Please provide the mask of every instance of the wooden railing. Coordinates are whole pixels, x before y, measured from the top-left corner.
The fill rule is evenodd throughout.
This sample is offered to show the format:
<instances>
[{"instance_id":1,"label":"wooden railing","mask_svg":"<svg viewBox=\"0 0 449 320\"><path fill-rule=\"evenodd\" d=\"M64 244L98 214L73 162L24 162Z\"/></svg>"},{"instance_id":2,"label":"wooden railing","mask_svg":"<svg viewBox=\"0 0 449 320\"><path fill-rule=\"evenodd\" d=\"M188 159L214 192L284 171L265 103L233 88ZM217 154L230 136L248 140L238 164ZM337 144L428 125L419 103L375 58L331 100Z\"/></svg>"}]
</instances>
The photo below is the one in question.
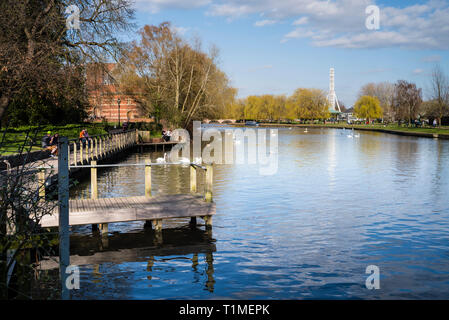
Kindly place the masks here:
<instances>
[{"instance_id":1,"label":"wooden railing","mask_svg":"<svg viewBox=\"0 0 449 320\"><path fill-rule=\"evenodd\" d=\"M97 161L106 158L106 157L121 151L137 144L137 130L131 130L121 133L117 133L93 136L86 139L79 138L69 140L69 146L70 144L68 159L70 166L78 166L95 160Z\"/></svg>"},{"instance_id":2,"label":"wooden railing","mask_svg":"<svg viewBox=\"0 0 449 320\"><path fill-rule=\"evenodd\" d=\"M128 163L120 164L108 164L100 165L94 160L88 165L82 165L77 167L87 168L91 168L91 199L98 199L97 168L128 167L145 167L145 197L152 198L151 187L151 166L182 165L179 163L153 163L148 159L143 163L138 163L132 164ZM205 181L204 198L205 202L212 202L213 174L213 166L209 164L204 166L193 163L190 163L190 189L191 193L196 194L197 192L197 170L205 170ZM152 221L154 229L159 232L162 228L162 220L155 220ZM205 216L201 218L205 221L206 228L212 227L212 216ZM98 227L103 234L108 232L108 224L102 224ZM191 217L191 224L196 224L196 217ZM92 226L96 230L97 227Z\"/></svg>"}]
</instances>

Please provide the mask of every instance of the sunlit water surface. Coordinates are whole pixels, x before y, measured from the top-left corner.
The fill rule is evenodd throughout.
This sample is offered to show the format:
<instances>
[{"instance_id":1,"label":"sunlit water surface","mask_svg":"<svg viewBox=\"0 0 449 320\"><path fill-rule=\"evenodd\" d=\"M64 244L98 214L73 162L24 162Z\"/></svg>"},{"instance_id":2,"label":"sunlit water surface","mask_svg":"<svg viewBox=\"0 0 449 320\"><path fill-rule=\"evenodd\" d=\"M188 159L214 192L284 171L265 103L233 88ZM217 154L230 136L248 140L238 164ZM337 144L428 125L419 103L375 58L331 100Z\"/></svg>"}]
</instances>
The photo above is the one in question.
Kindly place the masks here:
<instances>
[{"instance_id":1,"label":"sunlit water surface","mask_svg":"<svg viewBox=\"0 0 449 320\"><path fill-rule=\"evenodd\" d=\"M244 164L214 166L214 196L217 212L214 217L212 234L205 232L200 219L197 229L191 230L186 219L164 223L163 242L157 242L152 231L144 231L143 222L109 224L109 242L91 235L90 226L72 228L72 254L86 256L86 264L81 266L81 288L71 293L75 299L321 299L372 299L376 298L449 299L449 141L363 132L359 138L347 138L348 131L333 129L309 129L307 134L302 128L278 128L278 173L268 176L259 175L259 166ZM144 195L144 168L123 167L101 170L98 175L99 197L110 197ZM167 166L152 168L152 193L189 193L189 168ZM368 290L365 285L366 269L371 264L380 268L380 290ZM133 153L123 161L128 163L143 162L150 156L153 161L163 153ZM89 197L90 185L88 178L72 191L71 198Z\"/></svg>"}]
</instances>

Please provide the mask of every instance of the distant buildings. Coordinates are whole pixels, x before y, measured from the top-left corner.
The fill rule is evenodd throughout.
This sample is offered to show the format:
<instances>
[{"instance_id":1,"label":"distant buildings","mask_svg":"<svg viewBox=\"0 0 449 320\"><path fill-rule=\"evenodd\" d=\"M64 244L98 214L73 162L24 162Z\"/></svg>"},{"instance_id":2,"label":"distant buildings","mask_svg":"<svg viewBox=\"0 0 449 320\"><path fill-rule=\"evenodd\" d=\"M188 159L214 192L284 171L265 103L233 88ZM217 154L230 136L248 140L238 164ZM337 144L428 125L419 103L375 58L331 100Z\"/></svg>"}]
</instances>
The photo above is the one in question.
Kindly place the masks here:
<instances>
[{"instance_id":1,"label":"distant buildings","mask_svg":"<svg viewBox=\"0 0 449 320\"><path fill-rule=\"evenodd\" d=\"M118 85L112 75L113 71L116 66L114 63L107 63L103 68L94 64L90 64L86 71L86 81L90 108L87 110L90 120L97 121L119 122L152 122L153 120L145 116L140 108L135 95L125 94L120 91ZM118 104L120 98L120 108Z\"/></svg>"}]
</instances>

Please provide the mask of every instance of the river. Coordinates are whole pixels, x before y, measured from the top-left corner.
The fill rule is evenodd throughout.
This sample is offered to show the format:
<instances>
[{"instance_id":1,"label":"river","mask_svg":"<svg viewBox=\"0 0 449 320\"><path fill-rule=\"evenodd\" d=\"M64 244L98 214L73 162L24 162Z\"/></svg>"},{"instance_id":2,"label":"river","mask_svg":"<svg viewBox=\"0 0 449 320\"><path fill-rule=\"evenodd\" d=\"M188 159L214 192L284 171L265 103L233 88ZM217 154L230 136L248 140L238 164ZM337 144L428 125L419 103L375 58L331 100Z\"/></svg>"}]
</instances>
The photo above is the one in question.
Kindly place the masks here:
<instances>
[{"instance_id":1,"label":"river","mask_svg":"<svg viewBox=\"0 0 449 320\"><path fill-rule=\"evenodd\" d=\"M72 299L380 299L449 299L449 141L399 136L375 132L361 132L359 138L348 138L348 130L329 129L278 128L278 171L272 175L260 175L258 165L239 164L214 166L214 199L217 209L211 233L205 232L203 225L191 230L186 220L175 220L164 224L163 243L158 243L151 231L143 230L143 222L109 224L109 240L91 235L90 226L73 227L71 239L71 254L86 257L86 263L80 266L80 289L72 291ZM144 168L121 167L101 170L98 174L99 197L110 197L144 195ZM152 168L152 193L189 193L189 168L167 166ZM365 282L369 275L365 272L368 265L378 266L380 273L380 289L367 290ZM71 198L89 197L89 178L71 189ZM131 163L142 162L150 156L153 161L163 153L131 153L123 162Z\"/></svg>"}]
</instances>

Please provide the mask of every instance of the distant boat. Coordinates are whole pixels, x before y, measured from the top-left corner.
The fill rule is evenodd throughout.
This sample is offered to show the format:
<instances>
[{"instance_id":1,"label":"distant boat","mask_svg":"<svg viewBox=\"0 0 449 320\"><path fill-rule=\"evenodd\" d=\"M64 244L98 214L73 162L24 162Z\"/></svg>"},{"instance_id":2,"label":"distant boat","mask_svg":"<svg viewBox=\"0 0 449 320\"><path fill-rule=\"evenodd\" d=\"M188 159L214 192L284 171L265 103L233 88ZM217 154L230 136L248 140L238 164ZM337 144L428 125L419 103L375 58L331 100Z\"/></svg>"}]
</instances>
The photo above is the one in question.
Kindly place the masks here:
<instances>
[{"instance_id":1,"label":"distant boat","mask_svg":"<svg viewBox=\"0 0 449 320\"><path fill-rule=\"evenodd\" d=\"M258 126L260 125L256 122L258 121L247 121L246 120L245 125L250 126Z\"/></svg>"}]
</instances>

